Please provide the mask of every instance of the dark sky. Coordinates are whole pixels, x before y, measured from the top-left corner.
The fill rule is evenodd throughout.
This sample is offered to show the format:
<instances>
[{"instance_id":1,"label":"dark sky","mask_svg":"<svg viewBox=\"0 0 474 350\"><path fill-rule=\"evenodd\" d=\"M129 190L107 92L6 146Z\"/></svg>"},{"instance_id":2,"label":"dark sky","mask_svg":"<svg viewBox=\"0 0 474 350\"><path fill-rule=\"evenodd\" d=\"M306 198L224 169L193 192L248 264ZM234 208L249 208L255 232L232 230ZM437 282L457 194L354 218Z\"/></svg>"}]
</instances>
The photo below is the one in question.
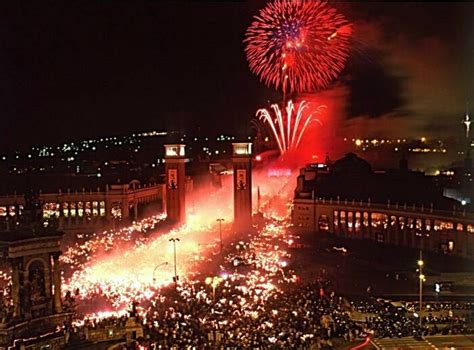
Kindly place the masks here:
<instances>
[{"instance_id":1,"label":"dark sky","mask_svg":"<svg viewBox=\"0 0 474 350\"><path fill-rule=\"evenodd\" d=\"M222 132L245 133L256 110L279 98L277 93L263 86L247 68L242 41L246 28L265 1L202 3L204 2L76 1L13 2L0 8L0 148L15 148L24 144L45 144L96 136L129 133L141 130L200 127L210 133ZM376 3L334 3L355 25L353 52L338 87L344 87L347 109L343 116L347 130L352 131L362 126L383 134L390 124L390 132L441 134L458 130L467 100L474 100L473 77L474 4Z\"/></svg>"}]
</instances>

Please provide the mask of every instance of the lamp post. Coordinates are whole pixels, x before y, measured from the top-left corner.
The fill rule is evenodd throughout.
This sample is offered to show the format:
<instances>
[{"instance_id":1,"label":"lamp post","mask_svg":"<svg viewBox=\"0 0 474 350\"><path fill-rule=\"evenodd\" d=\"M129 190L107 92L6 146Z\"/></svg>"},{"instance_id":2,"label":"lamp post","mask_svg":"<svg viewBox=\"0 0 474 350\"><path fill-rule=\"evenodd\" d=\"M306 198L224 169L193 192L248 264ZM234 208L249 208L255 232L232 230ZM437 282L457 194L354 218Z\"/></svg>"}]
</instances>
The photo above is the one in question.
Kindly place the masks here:
<instances>
[{"instance_id":1,"label":"lamp post","mask_svg":"<svg viewBox=\"0 0 474 350\"><path fill-rule=\"evenodd\" d=\"M219 218L215 221L219 222L219 228L220 244L220 253L222 254L223 247L222 236L222 222L225 221L224 218Z\"/></svg>"},{"instance_id":2,"label":"lamp post","mask_svg":"<svg viewBox=\"0 0 474 350\"><path fill-rule=\"evenodd\" d=\"M420 249L420 254L419 259L417 262L417 264L419 268L419 324L420 330L421 332L422 322L422 294L423 282L426 280L424 275L423 272L424 261L422 259L422 252Z\"/></svg>"},{"instance_id":3,"label":"lamp post","mask_svg":"<svg viewBox=\"0 0 474 350\"><path fill-rule=\"evenodd\" d=\"M158 268L165 265L168 265L168 262L164 262L159 264L154 268L153 273L153 283L154 285L156 281L155 277L155 273Z\"/></svg>"},{"instance_id":4,"label":"lamp post","mask_svg":"<svg viewBox=\"0 0 474 350\"><path fill-rule=\"evenodd\" d=\"M177 268L176 251L176 242L178 242L181 240L178 238L170 238L169 241L172 242L173 242L174 256L174 276L173 278L176 285L177 285L178 277L177 272Z\"/></svg>"},{"instance_id":5,"label":"lamp post","mask_svg":"<svg viewBox=\"0 0 474 350\"><path fill-rule=\"evenodd\" d=\"M211 285L213 294L213 303L215 303L215 294L217 286L219 285L222 280L222 278L215 276L213 277L208 277L204 280L207 285Z\"/></svg>"}]
</instances>

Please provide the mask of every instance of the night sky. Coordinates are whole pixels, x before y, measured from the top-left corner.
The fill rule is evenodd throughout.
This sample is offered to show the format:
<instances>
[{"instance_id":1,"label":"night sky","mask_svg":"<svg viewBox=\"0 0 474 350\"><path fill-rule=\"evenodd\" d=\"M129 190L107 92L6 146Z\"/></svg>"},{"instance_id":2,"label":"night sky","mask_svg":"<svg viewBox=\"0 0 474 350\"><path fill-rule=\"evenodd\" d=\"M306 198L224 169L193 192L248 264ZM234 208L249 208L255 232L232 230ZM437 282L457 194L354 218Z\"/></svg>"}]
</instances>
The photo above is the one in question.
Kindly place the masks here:
<instances>
[{"instance_id":1,"label":"night sky","mask_svg":"<svg viewBox=\"0 0 474 350\"><path fill-rule=\"evenodd\" d=\"M248 69L242 42L246 28L265 1L245 2L192 2L76 1L72 3L65 1L17 2L0 9L0 149L11 149L27 144L47 144L90 137L132 133L136 131L160 129L189 131L199 126L208 134L223 132L242 134L249 132L249 122L256 110L280 99L278 93L264 86ZM332 87L333 91L342 91L341 130L351 136L363 130L377 136L445 136L459 133L468 100L474 108L474 88L472 79L474 72L474 4L374 3L334 3L354 24L355 31L351 55L344 73Z\"/></svg>"}]
</instances>

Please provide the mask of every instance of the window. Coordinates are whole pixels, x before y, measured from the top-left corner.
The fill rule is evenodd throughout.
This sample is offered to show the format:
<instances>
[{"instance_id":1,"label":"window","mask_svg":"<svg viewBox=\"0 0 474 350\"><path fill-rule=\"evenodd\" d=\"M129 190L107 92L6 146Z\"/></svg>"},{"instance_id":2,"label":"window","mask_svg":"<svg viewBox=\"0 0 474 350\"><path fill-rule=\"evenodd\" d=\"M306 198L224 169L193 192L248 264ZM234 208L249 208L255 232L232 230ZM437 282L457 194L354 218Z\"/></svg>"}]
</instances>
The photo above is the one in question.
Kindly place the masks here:
<instances>
[{"instance_id":1,"label":"window","mask_svg":"<svg viewBox=\"0 0 474 350\"><path fill-rule=\"evenodd\" d=\"M340 214L340 222L341 226L344 226L346 222L346 213L345 211L341 211Z\"/></svg>"},{"instance_id":2,"label":"window","mask_svg":"<svg viewBox=\"0 0 474 350\"><path fill-rule=\"evenodd\" d=\"M89 202L85 202L85 215L87 216L91 216L91 202L87 201Z\"/></svg>"},{"instance_id":3,"label":"window","mask_svg":"<svg viewBox=\"0 0 474 350\"><path fill-rule=\"evenodd\" d=\"M400 230L403 230L405 227L405 218L403 217L399 217L399 224Z\"/></svg>"},{"instance_id":4,"label":"window","mask_svg":"<svg viewBox=\"0 0 474 350\"><path fill-rule=\"evenodd\" d=\"M95 215L95 217L99 215L98 207L98 203L97 201L93 201L92 204L92 213L94 217Z\"/></svg>"},{"instance_id":5,"label":"window","mask_svg":"<svg viewBox=\"0 0 474 350\"><path fill-rule=\"evenodd\" d=\"M8 214L11 216L15 216L16 214L16 210L15 206L9 206L8 210Z\"/></svg>"},{"instance_id":6,"label":"window","mask_svg":"<svg viewBox=\"0 0 474 350\"><path fill-rule=\"evenodd\" d=\"M68 202L63 202L62 205L62 209L63 215L64 217L68 217L69 216L69 212L68 208L69 206Z\"/></svg>"},{"instance_id":7,"label":"window","mask_svg":"<svg viewBox=\"0 0 474 350\"><path fill-rule=\"evenodd\" d=\"M388 221L388 217L386 214L378 213L371 213L372 227L377 228L387 228Z\"/></svg>"},{"instance_id":8,"label":"window","mask_svg":"<svg viewBox=\"0 0 474 350\"><path fill-rule=\"evenodd\" d=\"M448 240L448 251L450 252L454 251L454 243L451 239L449 242Z\"/></svg>"},{"instance_id":9,"label":"window","mask_svg":"<svg viewBox=\"0 0 474 350\"><path fill-rule=\"evenodd\" d=\"M77 216L76 215L76 203L72 202L74 203L70 203L70 215L73 217Z\"/></svg>"},{"instance_id":10,"label":"window","mask_svg":"<svg viewBox=\"0 0 474 350\"><path fill-rule=\"evenodd\" d=\"M83 202L78 202L77 205L77 212L79 217L82 217L84 214L84 209Z\"/></svg>"},{"instance_id":11,"label":"window","mask_svg":"<svg viewBox=\"0 0 474 350\"><path fill-rule=\"evenodd\" d=\"M358 232L360 231L361 215L361 213L360 212L356 212L355 215L355 231Z\"/></svg>"},{"instance_id":12,"label":"window","mask_svg":"<svg viewBox=\"0 0 474 350\"><path fill-rule=\"evenodd\" d=\"M106 214L105 201L101 201L99 204L99 213L101 217L104 217Z\"/></svg>"},{"instance_id":13,"label":"window","mask_svg":"<svg viewBox=\"0 0 474 350\"><path fill-rule=\"evenodd\" d=\"M422 220L420 219L416 219L416 229L420 231L421 231L423 226L422 224Z\"/></svg>"},{"instance_id":14,"label":"window","mask_svg":"<svg viewBox=\"0 0 474 350\"><path fill-rule=\"evenodd\" d=\"M368 218L369 220L369 214L366 212L364 212L363 215L363 223L364 227L368 227L369 222Z\"/></svg>"},{"instance_id":15,"label":"window","mask_svg":"<svg viewBox=\"0 0 474 350\"><path fill-rule=\"evenodd\" d=\"M396 225L397 221L397 217L395 216L391 216L390 221L390 226L392 226L392 227Z\"/></svg>"},{"instance_id":16,"label":"window","mask_svg":"<svg viewBox=\"0 0 474 350\"><path fill-rule=\"evenodd\" d=\"M430 231L431 229L431 220L427 220L429 219L425 220L425 227L426 231Z\"/></svg>"},{"instance_id":17,"label":"window","mask_svg":"<svg viewBox=\"0 0 474 350\"><path fill-rule=\"evenodd\" d=\"M112 206L111 210L111 214L114 219L120 219L122 218L122 214L121 203L117 202L115 202Z\"/></svg>"}]
</instances>

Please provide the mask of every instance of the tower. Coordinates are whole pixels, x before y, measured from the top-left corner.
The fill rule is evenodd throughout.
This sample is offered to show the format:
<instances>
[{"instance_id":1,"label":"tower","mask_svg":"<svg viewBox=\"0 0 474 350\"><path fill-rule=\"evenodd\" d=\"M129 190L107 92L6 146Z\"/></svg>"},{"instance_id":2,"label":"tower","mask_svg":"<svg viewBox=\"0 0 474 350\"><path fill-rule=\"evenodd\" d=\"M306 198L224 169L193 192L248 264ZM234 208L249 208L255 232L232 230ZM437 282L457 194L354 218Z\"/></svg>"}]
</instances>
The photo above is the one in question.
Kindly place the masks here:
<instances>
[{"instance_id":1,"label":"tower","mask_svg":"<svg viewBox=\"0 0 474 350\"><path fill-rule=\"evenodd\" d=\"M466 129L466 139L469 139L470 137L470 128L471 122L469 114L467 113L464 120L461 122L465 125Z\"/></svg>"},{"instance_id":2,"label":"tower","mask_svg":"<svg viewBox=\"0 0 474 350\"><path fill-rule=\"evenodd\" d=\"M233 143L233 154L232 158L233 164L233 176L234 198L234 226L239 230L244 230L250 228L252 220L252 195L251 166L252 143Z\"/></svg>"},{"instance_id":3,"label":"tower","mask_svg":"<svg viewBox=\"0 0 474 350\"><path fill-rule=\"evenodd\" d=\"M468 113L466 113L465 119L461 122L464 124L466 131L466 154L464 162L465 162L464 167L466 172L470 172L472 168L472 163L470 155L471 148L470 127L472 122Z\"/></svg>"},{"instance_id":4,"label":"tower","mask_svg":"<svg viewBox=\"0 0 474 350\"><path fill-rule=\"evenodd\" d=\"M169 144L164 146L165 148L165 161L166 183L166 208L168 220L173 222L180 223L185 220L185 145L181 144Z\"/></svg>"}]
</instances>

